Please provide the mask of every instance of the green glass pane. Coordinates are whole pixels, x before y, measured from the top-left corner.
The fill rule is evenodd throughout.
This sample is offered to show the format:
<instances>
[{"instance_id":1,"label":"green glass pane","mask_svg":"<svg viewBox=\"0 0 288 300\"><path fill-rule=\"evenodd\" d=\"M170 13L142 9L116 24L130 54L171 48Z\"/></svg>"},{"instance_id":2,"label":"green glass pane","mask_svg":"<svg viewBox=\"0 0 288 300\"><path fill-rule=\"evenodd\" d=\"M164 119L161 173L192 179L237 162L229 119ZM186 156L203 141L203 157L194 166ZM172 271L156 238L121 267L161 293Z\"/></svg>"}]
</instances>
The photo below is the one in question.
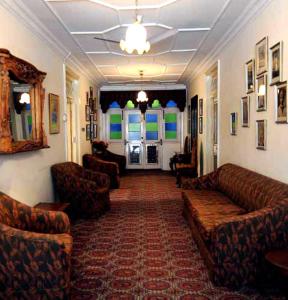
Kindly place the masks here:
<instances>
[{"instance_id":1,"label":"green glass pane","mask_svg":"<svg viewBox=\"0 0 288 300\"><path fill-rule=\"evenodd\" d=\"M141 127L139 123L130 123L128 126L128 131L131 132L140 132L140 129Z\"/></svg>"},{"instance_id":2,"label":"green glass pane","mask_svg":"<svg viewBox=\"0 0 288 300\"><path fill-rule=\"evenodd\" d=\"M32 125L32 116L30 115L27 116L28 125Z\"/></svg>"},{"instance_id":3,"label":"green glass pane","mask_svg":"<svg viewBox=\"0 0 288 300\"><path fill-rule=\"evenodd\" d=\"M146 131L154 131L152 132L158 131L158 123L146 123Z\"/></svg>"},{"instance_id":4,"label":"green glass pane","mask_svg":"<svg viewBox=\"0 0 288 300\"><path fill-rule=\"evenodd\" d=\"M152 108L160 108L161 105L160 104L159 100L154 100L152 104Z\"/></svg>"},{"instance_id":5,"label":"green glass pane","mask_svg":"<svg viewBox=\"0 0 288 300\"><path fill-rule=\"evenodd\" d=\"M165 134L165 139L176 139L177 137L177 132L175 131L166 131Z\"/></svg>"},{"instance_id":6,"label":"green glass pane","mask_svg":"<svg viewBox=\"0 0 288 300\"><path fill-rule=\"evenodd\" d=\"M172 123L177 122L177 114L175 113L166 113L165 116L165 122L168 123Z\"/></svg>"},{"instance_id":7,"label":"green glass pane","mask_svg":"<svg viewBox=\"0 0 288 300\"><path fill-rule=\"evenodd\" d=\"M127 103L127 107L128 109L132 109L136 107L135 106L131 100L130 99Z\"/></svg>"},{"instance_id":8,"label":"green glass pane","mask_svg":"<svg viewBox=\"0 0 288 300\"><path fill-rule=\"evenodd\" d=\"M121 124L121 114L111 114L110 117L110 123L113 124Z\"/></svg>"},{"instance_id":9,"label":"green glass pane","mask_svg":"<svg viewBox=\"0 0 288 300\"><path fill-rule=\"evenodd\" d=\"M122 139L122 132L110 132L110 139Z\"/></svg>"}]
</instances>

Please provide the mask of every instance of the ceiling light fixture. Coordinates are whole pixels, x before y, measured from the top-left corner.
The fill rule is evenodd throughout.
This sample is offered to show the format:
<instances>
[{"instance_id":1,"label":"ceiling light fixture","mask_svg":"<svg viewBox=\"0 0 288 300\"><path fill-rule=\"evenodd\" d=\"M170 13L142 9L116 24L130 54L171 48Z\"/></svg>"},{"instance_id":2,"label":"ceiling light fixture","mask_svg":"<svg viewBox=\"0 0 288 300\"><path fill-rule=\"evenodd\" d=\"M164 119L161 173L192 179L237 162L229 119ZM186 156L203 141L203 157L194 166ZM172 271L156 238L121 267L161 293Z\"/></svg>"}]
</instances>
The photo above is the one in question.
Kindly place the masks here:
<instances>
[{"instance_id":1,"label":"ceiling light fixture","mask_svg":"<svg viewBox=\"0 0 288 300\"><path fill-rule=\"evenodd\" d=\"M150 44L148 40L147 42L147 32L145 27L141 24L142 18L142 16L137 15L138 0L136 0L136 7L135 14L136 20L133 24L129 25L127 30L126 33L125 40L121 40L120 43L120 47L122 51L126 51L128 54L132 54L135 49L139 55L141 55L150 50Z\"/></svg>"},{"instance_id":2,"label":"ceiling light fixture","mask_svg":"<svg viewBox=\"0 0 288 300\"><path fill-rule=\"evenodd\" d=\"M30 96L29 94L24 92L25 93L22 93L20 98L19 103L23 104L27 103L25 104L30 104Z\"/></svg>"},{"instance_id":3,"label":"ceiling light fixture","mask_svg":"<svg viewBox=\"0 0 288 300\"><path fill-rule=\"evenodd\" d=\"M144 103L148 102L148 100L147 95L145 91L141 90L140 92L139 90L136 101L139 103L143 103L146 102ZM141 80L142 82L143 76L143 70L140 70L139 72Z\"/></svg>"}]
</instances>

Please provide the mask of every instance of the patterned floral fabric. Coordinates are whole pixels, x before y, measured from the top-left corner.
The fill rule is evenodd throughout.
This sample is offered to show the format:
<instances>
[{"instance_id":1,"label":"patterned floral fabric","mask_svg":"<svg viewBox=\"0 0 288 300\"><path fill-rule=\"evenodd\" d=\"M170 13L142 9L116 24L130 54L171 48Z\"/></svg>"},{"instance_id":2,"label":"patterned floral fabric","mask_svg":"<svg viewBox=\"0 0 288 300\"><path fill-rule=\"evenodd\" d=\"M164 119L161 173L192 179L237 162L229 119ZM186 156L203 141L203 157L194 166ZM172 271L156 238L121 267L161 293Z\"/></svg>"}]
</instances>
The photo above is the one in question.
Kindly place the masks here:
<instances>
[{"instance_id":1,"label":"patterned floral fabric","mask_svg":"<svg viewBox=\"0 0 288 300\"><path fill-rule=\"evenodd\" d=\"M108 162L100 159L95 156L87 154L86 153L83 157L83 164L84 168L91 169L92 171L96 171L107 174L110 178L110 188L114 189L120 187L120 183L119 168L117 163L113 162Z\"/></svg>"},{"instance_id":2,"label":"patterned floral fabric","mask_svg":"<svg viewBox=\"0 0 288 300\"><path fill-rule=\"evenodd\" d=\"M110 180L108 175L98 172L87 170L72 162L67 162L54 165L51 167L51 171L56 194L60 201L71 203L73 214L74 212L77 216L90 217L97 217L101 215L106 211L110 209L110 203L109 190Z\"/></svg>"},{"instance_id":3,"label":"patterned floral fabric","mask_svg":"<svg viewBox=\"0 0 288 300\"><path fill-rule=\"evenodd\" d=\"M48 211L31 208L11 198L3 193L0 193L0 299L68 299L70 292L70 276L71 266L72 238L69 233L70 229L69 219L65 213Z\"/></svg>"},{"instance_id":4,"label":"patterned floral fabric","mask_svg":"<svg viewBox=\"0 0 288 300\"><path fill-rule=\"evenodd\" d=\"M216 284L235 287L255 281L261 274L265 253L274 248L288 248L288 188L285 184L240 167L230 164L226 164L208 175L195 179L186 179L184 186L192 191L182 191L186 210L184 215L189 214L195 223L204 242L201 247L205 244L215 263L209 265L211 276Z\"/></svg>"}]
</instances>

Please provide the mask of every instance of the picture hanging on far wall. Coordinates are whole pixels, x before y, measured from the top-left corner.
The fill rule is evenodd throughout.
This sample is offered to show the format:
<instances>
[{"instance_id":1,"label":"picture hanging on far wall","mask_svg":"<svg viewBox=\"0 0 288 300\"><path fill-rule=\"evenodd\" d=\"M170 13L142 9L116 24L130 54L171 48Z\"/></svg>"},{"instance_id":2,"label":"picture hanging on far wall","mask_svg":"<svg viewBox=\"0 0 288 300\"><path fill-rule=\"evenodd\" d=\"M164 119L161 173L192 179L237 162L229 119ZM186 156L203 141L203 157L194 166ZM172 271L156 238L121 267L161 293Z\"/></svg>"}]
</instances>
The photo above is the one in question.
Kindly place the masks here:
<instances>
[{"instance_id":1,"label":"picture hanging on far wall","mask_svg":"<svg viewBox=\"0 0 288 300\"><path fill-rule=\"evenodd\" d=\"M275 106L276 110L276 123L287 123L287 81L276 86Z\"/></svg>"},{"instance_id":2,"label":"picture hanging on far wall","mask_svg":"<svg viewBox=\"0 0 288 300\"><path fill-rule=\"evenodd\" d=\"M96 139L97 137L97 124L93 124L93 139Z\"/></svg>"},{"instance_id":3,"label":"picture hanging on far wall","mask_svg":"<svg viewBox=\"0 0 288 300\"><path fill-rule=\"evenodd\" d=\"M98 115L97 109L96 109L93 115L93 121L96 122L97 122L97 113Z\"/></svg>"},{"instance_id":4,"label":"picture hanging on far wall","mask_svg":"<svg viewBox=\"0 0 288 300\"><path fill-rule=\"evenodd\" d=\"M269 74L269 81L270 85L272 85L278 83L282 81L282 75L283 55L283 42L279 42L273 46L269 49L269 63L270 67Z\"/></svg>"},{"instance_id":5,"label":"picture hanging on far wall","mask_svg":"<svg viewBox=\"0 0 288 300\"><path fill-rule=\"evenodd\" d=\"M248 96L244 96L246 97L242 97L241 102L241 123L242 127L249 127L250 119L250 97Z\"/></svg>"},{"instance_id":6,"label":"picture hanging on far wall","mask_svg":"<svg viewBox=\"0 0 288 300\"><path fill-rule=\"evenodd\" d=\"M256 123L256 148L262 150L266 150L267 144L267 121L265 120L257 120Z\"/></svg>"},{"instance_id":7,"label":"picture hanging on far wall","mask_svg":"<svg viewBox=\"0 0 288 300\"><path fill-rule=\"evenodd\" d=\"M245 66L245 77L246 89L246 93L249 93L254 92L255 88L254 86L255 84L255 79L254 81L255 75L255 64L254 59L252 59L246 63Z\"/></svg>"},{"instance_id":8,"label":"picture hanging on far wall","mask_svg":"<svg viewBox=\"0 0 288 300\"><path fill-rule=\"evenodd\" d=\"M86 124L86 140L90 140L91 138L91 128L90 124Z\"/></svg>"},{"instance_id":9,"label":"picture hanging on far wall","mask_svg":"<svg viewBox=\"0 0 288 300\"><path fill-rule=\"evenodd\" d=\"M237 127L237 114L238 113L234 112L230 114L230 134L232 135L236 135Z\"/></svg>"},{"instance_id":10,"label":"picture hanging on far wall","mask_svg":"<svg viewBox=\"0 0 288 300\"><path fill-rule=\"evenodd\" d=\"M60 133L59 107L59 96L51 93L49 93L49 130L50 134L56 134Z\"/></svg>"},{"instance_id":11,"label":"picture hanging on far wall","mask_svg":"<svg viewBox=\"0 0 288 300\"><path fill-rule=\"evenodd\" d=\"M264 73L265 72L267 72L268 68L268 37L264 37L263 39L256 44L256 74L257 76Z\"/></svg>"},{"instance_id":12,"label":"picture hanging on far wall","mask_svg":"<svg viewBox=\"0 0 288 300\"><path fill-rule=\"evenodd\" d=\"M199 117L199 134L202 134L203 132L203 117Z\"/></svg>"},{"instance_id":13,"label":"picture hanging on far wall","mask_svg":"<svg viewBox=\"0 0 288 300\"><path fill-rule=\"evenodd\" d=\"M257 111L266 111L267 107L267 76L264 74L257 78L257 92L256 107Z\"/></svg>"},{"instance_id":14,"label":"picture hanging on far wall","mask_svg":"<svg viewBox=\"0 0 288 300\"><path fill-rule=\"evenodd\" d=\"M86 122L89 122L90 120L90 112L91 110L89 105L85 105L85 114Z\"/></svg>"},{"instance_id":15,"label":"picture hanging on far wall","mask_svg":"<svg viewBox=\"0 0 288 300\"><path fill-rule=\"evenodd\" d=\"M203 99L199 99L199 116L203 116Z\"/></svg>"}]
</instances>

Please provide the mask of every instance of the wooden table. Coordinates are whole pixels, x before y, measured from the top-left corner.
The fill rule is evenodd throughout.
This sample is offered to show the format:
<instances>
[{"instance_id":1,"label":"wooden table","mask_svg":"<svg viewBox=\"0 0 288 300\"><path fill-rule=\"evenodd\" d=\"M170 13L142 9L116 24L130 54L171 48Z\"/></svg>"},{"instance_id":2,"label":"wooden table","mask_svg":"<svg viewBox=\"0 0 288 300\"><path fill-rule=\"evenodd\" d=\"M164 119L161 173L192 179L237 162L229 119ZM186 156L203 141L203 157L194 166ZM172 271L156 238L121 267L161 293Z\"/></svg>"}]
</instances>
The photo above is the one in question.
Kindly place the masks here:
<instances>
[{"instance_id":1,"label":"wooden table","mask_svg":"<svg viewBox=\"0 0 288 300\"><path fill-rule=\"evenodd\" d=\"M70 203L66 203L54 202L51 203L47 202L40 202L35 206L33 207L46 210L55 211L61 211L67 213L70 207Z\"/></svg>"}]
</instances>

